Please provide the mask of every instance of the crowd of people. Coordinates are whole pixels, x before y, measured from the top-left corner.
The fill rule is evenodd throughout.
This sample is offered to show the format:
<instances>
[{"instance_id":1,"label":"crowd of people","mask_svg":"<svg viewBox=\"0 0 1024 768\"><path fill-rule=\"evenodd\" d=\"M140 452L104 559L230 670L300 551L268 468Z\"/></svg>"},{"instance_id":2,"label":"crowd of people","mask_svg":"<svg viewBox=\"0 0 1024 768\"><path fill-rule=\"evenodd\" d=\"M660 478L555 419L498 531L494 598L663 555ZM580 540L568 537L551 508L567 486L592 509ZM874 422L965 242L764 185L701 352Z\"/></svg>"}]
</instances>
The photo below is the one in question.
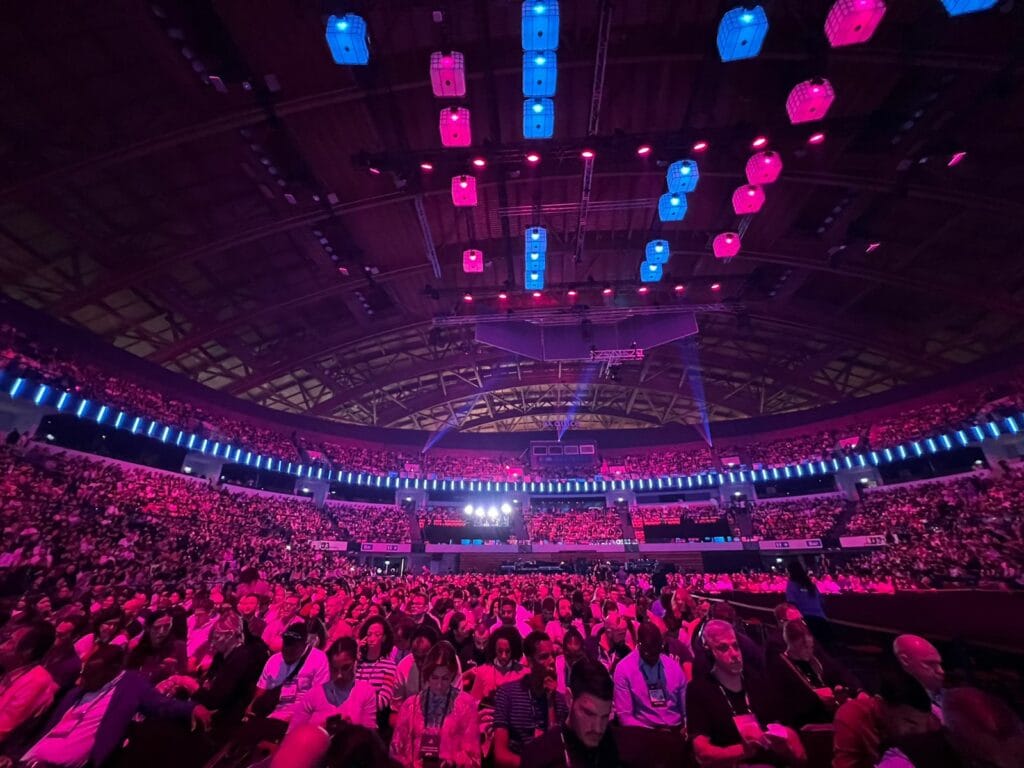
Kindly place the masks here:
<instances>
[{"instance_id":1,"label":"crowd of people","mask_svg":"<svg viewBox=\"0 0 1024 768\"><path fill-rule=\"evenodd\" d=\"M893 574L899 585L949 586L984 584L1024 587L1024 518L1021 514L1021 501L1024 497L1024 468L1007 465L1001 475L975 475L965 478L868 491L846 527L847 534L886 534L890 546L861 558L857 564L863 569Z\"/></svg>"},{"instance_id":2,"label":"crowd of people","mask_svg":"<svg viewBox=\"0 0 1024 768\"><path fill-rule=\"evenodd\" d=\"M768 501L759 501L753 505L751 517L755 537L766 540L812 538L820 538L832 532L843 511L844 501L839 495L821 495L809 497L801 497L790 500Z\"/></svg>"},{"instance_id":3,"label":"crowd of people","mask_svg":"<svg viewBox=\"0 0 1024 768\"><path fill-rule=\"evenodd\" d=\"M325 511L337 529L337 534L342 540L364 542L405 543L410 541L409 518L403 511L394 505L380 504L369 504L335 501L327 501Z\"/></svg>"},{"instance_id":4,"label":"crowd of people","mask_svg":"<svg viewBox=\"0 0 1024 768\"><path fill-rule=\"evenodd\" d=\"M233 418L204 408L192 401L166 395L148 386L81 360L59 348L45 345L32 339L22 331L8 324L0 324L0 370L81 395L95 403L99 403L182 430L261 454L290 461L298 458L294 437L287 432L269 429L246 420Z\"/></svg>"},{"instance_id":5,"label":"crowd of people","mask_svg":"<svg viewBox=\"0 0 1024 768\"><path fill-rule=\"evenodd\" d=\"M687 523L695 525L709 526L724 522L731 535L738 536L739 532L735 527L735 520L728 510L724 510L716 504L674 504L672 505L640 505L631 510L630 515L637 541L642 544L648 541L649 535L646 530L648 527L681 526Z\"/></svg>"},{"instance_id":6,"label":"crowd of people","mask_svg":"<svg viewBox=\"0 0 1024 768\"><path fill-rule=\"evenodd\" d=\"M530 541L542 543L573 544L598 544L622 541L624 537L621 513L614 508L596 507L577 507L571 508L538 506L525 512L525 522Z\"/></svg>"},{"instance_id":7,"label":"crowd of people","mask_svg":"<svg viewBox=\"0 0 1024 768\"><path fill-rule=\"evenodd\" d=\"M81 512L72 500L61 525L74 533L52 546L57 530L15 529L18 556L0 565L0 765L51 768L127 766L398 768L584 768L741 765L934 768L1012 768L1024 749L1022 724L1003 702L977 689L948 686L938 650L921 636L900 635L869 678L862 679L834 652L839 648L822 608L822 596L836 591L825 578L814 580L794 561L787 576L772 577L782 588L773 623L746 624L730 603L709 601L703 595L742 589L757 591L755 579L710 581L705 574L633 574L601 566L588 573L543 575L429 574L382 575L339 556L306 569L278 561L287 551L259 553L233 537L218 540L224 562L206 563L194 542L127 542L129 523L101 504ZM84 464L74 499L95 497L102 484L123 479ZM186 567L168 566L180 546L189 551ZM20 499L35 479L21 473L15 483ZM51 512L66 508L62 499L50 496Z\"/></svg>"}]
</instances>

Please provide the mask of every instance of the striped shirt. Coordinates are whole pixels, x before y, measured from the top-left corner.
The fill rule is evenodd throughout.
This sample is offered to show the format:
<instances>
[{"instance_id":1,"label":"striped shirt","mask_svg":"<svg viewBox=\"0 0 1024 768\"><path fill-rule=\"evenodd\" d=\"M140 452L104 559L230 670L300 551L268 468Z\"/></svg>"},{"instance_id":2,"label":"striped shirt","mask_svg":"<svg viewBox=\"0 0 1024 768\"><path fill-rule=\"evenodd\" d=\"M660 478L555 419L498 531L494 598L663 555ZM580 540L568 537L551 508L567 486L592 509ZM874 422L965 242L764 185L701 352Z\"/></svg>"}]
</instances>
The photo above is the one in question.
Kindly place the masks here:
<instances>
[{"instance_id":1,"label":"striped shirt","mask_svg":"<svg viewBox=\"0 0 1024 768\"><path fill-rule=\"evenodd\" d=\"M397 665L388 657L380 657L375 661L359 660L356 666L355 676L356 680L368 683L375 690L378 712L388 709L395 693L397 674Z\"/></svg>"},{"instance_id":2,"label":"striped shirt","mask_svg":"<svg viewBox=\"0 0 1024 768\"><path fill-rule=\"evenodd\" d=\"M548 729L548 709L546 697L534 695L530 687L530 678L528 676L499 686L496 694L494 724L495 729L503 728L509 732L509 745L511 750L518 754L524 746ZM556 722L563 723L569 714L565 698L561 692L555 692Z\"/></svg>"}]
</instances>

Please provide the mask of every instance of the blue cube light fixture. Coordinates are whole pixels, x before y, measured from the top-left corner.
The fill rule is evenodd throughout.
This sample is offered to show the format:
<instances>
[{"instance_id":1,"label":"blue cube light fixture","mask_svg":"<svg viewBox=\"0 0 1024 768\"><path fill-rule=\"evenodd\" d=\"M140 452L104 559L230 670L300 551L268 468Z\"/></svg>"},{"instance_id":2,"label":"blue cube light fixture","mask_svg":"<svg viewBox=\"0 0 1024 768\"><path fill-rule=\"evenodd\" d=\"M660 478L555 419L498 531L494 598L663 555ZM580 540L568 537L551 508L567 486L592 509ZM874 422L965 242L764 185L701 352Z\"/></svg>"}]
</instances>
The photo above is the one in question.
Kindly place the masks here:
<instances>
[{"instance_id":1,"label":"blue cube light fixture","mask_svg":"<svg viewBox=\"0 0 1024 768\"><path fill-rule=\"evenodd\" d=\"M547 247L547 233L546 228L537 226L528 228L525 232L524 237L527 251L534 250L539 250L546 253Z\"/></svg>"},{"instance_id":2,"label":"blue cube light fixture","mask_svg":"<svg viewBox=\"0 0 1024 768\"><path fill-rule=\"evenodd\" d=\"M522 6L522 50L527 51L534 51L557 50L559 34L559 8L557 0L526 0Z\"/></svg>"},{"instance_id":3,"label":"blue cube light fixture","mask_svg":"<svg viewBox=\"0 0 1024 768\"><path fill-rule=\"evenodd\" d=\"M667 240L653 240L647 243L645 250L645 258L648 263L655 264L666 264L670 256L670 247Z\"/></svg>"},{"instance_id":4,"label":"blue cube light fixture","mask_svg":"<svg viewBox=\"0 0 1024 768\"><path fill-rule=\"evenodd\" d=\"M341 17L331 15L327 22L325 33L330 52L335 63L345 65L368 65L369 55L366 21L361 17L354 14L347 14Z\"/></svg>"},{"instance_id":5,"label":"blue cube light fixture","mask_svg":"<svg viewBox=\"0 0 1024 768\"><path fill-rule=\"evenodd\" d=\"M675 193L665 193L659 199L658 209L659 215L659 219L663 222L681 221L685 217L687 210L687 202L685 194Z\"/></svg>"},{"instance_id":6,"label":"blue cube light fixture","mask_svg":"<svg viewBox=\"0 0 1024 768\"><path fill-rule=\"evenodd\" d=\"M958 16L988 10L995 6L999 0L941 0L950 16Z\"/></svg>"},{"instance_id":7,"label":"blue cube light fixture","mask_svg":"<svg viewBox=\"0 0 1024 768\"><path fill-rule=\"evenodd\" d=\"M525 273L524 287L528 290L543 290L544 286L544 273L540 270L531 270L527 269Z\"/></svg>"},{"instance_id":8,"label":"blue cube light fixture","mask_svg":"<svg viewBox=\"0 0 1024 768\"><path fill-rule=\"evenodd\" d=\"M548 139L553 136L554 128L554 101L549 98L524 99L523 108L523 135L525 139Z\"/></svg>"},{"instance_id":9,"label":"blue cube light fixture","mask_svg":"<svg viewBox=\"0 0 1024 768\"><path fill-rule=\"evenodd\" d=\"M651 283L658 282L662 279L663 273L663 265L644 261L640 267L640 279L642 283Z\"/></svg>"},{"instance_id":10,"label":"blue cube light fixture","mask_svg":"<svg viewBox=\"0 0 1024 768\"><path fill-rule=\"evenodd\" d=\"M689 193L695 191L699 178L699 171L697 163L692 160L680 160L671 164L667 172L667 182L669 193Z\"/></svg>"},{"instance_id":11,"label":"blue cube light fixture","mask_svg":"<svg viewBox=\"0 0 1024 768\"><path fill-rule=\"evenodd\" d=\"M523 51L523 96L528 97L551 97L555 95L557 84L557 52L550 50L545 51Z\"/></svg>"},{"instance_id":12,"label":"blue cube light fixture","mask_svg":"<svg viewBox=\"0 0 1024 768\"><path fill-rule=\"evenodd\" d=\"M725 62L754 58L759 54L769 27L767 15L760 5L749 7L740 6L727 11L723 16L718 29L717 44L721 59Z\"/></svg>"}]
</instances>

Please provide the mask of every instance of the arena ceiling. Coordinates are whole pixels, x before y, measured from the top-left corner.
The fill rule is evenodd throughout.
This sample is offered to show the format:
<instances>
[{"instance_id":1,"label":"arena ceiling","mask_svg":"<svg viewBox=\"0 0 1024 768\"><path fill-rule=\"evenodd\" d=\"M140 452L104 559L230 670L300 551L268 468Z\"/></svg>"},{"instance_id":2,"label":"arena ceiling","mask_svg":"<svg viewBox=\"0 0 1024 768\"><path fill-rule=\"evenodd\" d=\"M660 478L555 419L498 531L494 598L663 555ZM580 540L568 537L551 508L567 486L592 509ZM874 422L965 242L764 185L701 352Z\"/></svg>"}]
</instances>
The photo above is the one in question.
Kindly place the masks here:
<instances>
[{"instance_id":1,"label":"arena ceiling","mask_svg":"<svg viewBox=\"0 0 1024 768\"><path fill-rule=\"evenodd\" d=\"M722 64L713 43L719 17L734 3L705 0L563 0L555 140L521 141L520 3L505 0L330 2L305 0L110 0L102 3L6 3L2 13L0 55L5 73L0 118L0 280L6 295L93 332L117 346L211 387L276 409L361 425L487 431L536 429L571 412L579 428L640 427L781 413L864 396L998 354L1024 341L1022 13L1011 0L986 13L950 19L937 0L895 1L869 44L830 50L822 32L826 0L765 1L772 25L763 53L754 61ZM577 305L696 305L700 333L693 345L665 347L616 370L581 364L542 364L475 343L472 325L434 327L434 316L567 305L570 286L580 290ZM475 145L469 150L442 150L427 65L432 50L464 52ZM761 213L744 221L733 214L730 202L757 134L767 136L786 164ZM709 143L686 221L661 225L655 210L667 162L686 156L698 139ZM373 46L368 68L334 66L322 37L325 15L349 9L366 16ZM823 74L839 94L828 119L814 127L789 125L783 103L794 83ZM522 291L521 233L535 223L551 231L547 290L539 300ZM673 245L667 277L645 297L636 292L643 245L656 231ZM480 204L472 209L452 208L449 178L469 171L480 180ZM715 261L709 241L718 232L740 226L744 250L729 263ZM484 274L462 274L461 252L471 246L486 253ZM591 195L583 217L583 147L595 150ZM523 160L529 148L543 157L534 167ZM816 129L826 133L824 144L806 144ZM605 56L603 84L594 71Z\"/></svg>"}]
</instances>

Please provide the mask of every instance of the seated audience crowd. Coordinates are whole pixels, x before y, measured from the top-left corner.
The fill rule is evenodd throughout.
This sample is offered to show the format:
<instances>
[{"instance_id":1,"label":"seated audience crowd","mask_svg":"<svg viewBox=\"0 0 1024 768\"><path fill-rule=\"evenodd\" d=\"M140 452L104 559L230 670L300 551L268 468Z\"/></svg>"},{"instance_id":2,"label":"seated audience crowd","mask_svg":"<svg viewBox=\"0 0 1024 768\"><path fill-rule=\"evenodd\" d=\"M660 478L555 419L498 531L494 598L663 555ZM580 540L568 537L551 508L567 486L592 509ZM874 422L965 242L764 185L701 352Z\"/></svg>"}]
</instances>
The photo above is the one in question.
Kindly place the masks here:
<instances>
[{"instance_id":1,"label":"seated audience crowd","mask_svg":"<svg viewBox=\"0 0 1024 768\"><path fill-rule=\"evenodd\" d=\"M811 497L801 497L790 500L768 501L758 501L752 505L752 520L754 537L765 540L807 538L811 537L820 538L830 533L836 524L843 510L844 500L837 495L822 495Z\"/></svg>"},{"instance_id":2,"label":"seated audience crowd","mask_svg":"<svg viewBox=\"0 0 1024 768\"><path fill-rule=\"evenodd\" d=\"M543 543L561 543L566 544L605 543L623 540L622 520L618 510L604 507L570 508L536 506L526 513L525 518L527 532L531 541Z\"/></svg>"}]
</instances>

